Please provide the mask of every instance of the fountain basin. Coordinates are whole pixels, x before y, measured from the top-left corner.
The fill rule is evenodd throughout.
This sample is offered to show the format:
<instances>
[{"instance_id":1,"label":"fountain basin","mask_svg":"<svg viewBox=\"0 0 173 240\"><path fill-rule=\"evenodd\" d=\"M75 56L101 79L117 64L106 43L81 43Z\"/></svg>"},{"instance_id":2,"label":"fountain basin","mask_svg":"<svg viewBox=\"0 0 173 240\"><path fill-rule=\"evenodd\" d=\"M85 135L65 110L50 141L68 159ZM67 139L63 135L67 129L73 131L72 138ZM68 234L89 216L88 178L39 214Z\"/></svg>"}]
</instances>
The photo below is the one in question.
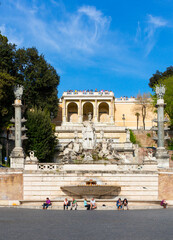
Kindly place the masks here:
<instances>
[{"instance_id":1,"label":"fountain basin","mask_svg":"<svg viewBox=\"0 0 173 240\"><path fill-rule=\"evenodd\" d=\"M110 195L110 193L115 192L116 192L115 196L116 194L117 196L121 189L119 186L107 185L77 185L75 186L62 186L61 189L62 191L67 192L71 194L82 198L84 197L91 196L99 198L102 196Z\"/></svg>"}]
</instances>

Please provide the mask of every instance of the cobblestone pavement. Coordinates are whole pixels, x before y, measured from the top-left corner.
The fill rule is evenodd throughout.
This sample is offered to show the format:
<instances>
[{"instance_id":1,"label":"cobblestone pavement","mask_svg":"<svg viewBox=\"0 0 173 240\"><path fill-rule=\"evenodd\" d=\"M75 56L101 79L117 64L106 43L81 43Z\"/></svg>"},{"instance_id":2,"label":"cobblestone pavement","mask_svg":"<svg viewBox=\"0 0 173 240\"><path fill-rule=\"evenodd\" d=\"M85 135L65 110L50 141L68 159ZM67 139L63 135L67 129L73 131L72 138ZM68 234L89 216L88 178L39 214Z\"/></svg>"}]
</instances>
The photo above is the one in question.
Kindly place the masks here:
<instances>
[{"instance_id":1,"label":"cobblestone pavement","mask_svg":"<svg viewBox=\"0 0 173 240\"><path fill-rule=\"evenodd\" d=\"M173 209L147 210L115 211L73 211L43 210L22 209L12 208L0 208L0 240L117 240L173 240Z\"/></svg>"}]
</instances>

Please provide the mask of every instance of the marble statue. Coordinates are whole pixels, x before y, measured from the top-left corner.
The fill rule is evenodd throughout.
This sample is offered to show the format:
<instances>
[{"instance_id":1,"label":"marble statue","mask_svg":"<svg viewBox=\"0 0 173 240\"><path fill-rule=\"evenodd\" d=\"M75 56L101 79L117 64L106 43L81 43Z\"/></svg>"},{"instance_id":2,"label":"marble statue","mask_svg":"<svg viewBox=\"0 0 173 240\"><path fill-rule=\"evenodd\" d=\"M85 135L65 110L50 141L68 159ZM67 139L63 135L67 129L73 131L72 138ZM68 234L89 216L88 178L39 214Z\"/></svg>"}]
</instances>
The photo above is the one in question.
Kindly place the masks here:
<instances>
[{"instance_id":1,"label":"marble statue","mask_svg":"<svg viewBox=\"0 0 173 240\"><path fill-rule=\"evenodd\" d=\"M126 136L126 142L130 142L130 131L131 130L127 129Z\"/></svg>"},{"instance_id":2,"label":"marble statue","mask_svg":"<svg viewBox=\"0 0 173 240\"><path fill-rule=\"evenodd\" d=\"M29 154L30 155L26 157L25 162L28 163L37 163L38 161L37 157L35 156L34 151L30 151Z\"/></svg>"},{"instance_id":3,"label":"marble statue","mask_svg":"<svg viewBox=\"0 0 173 240\"><path fill-rule=\"evenodd\" d=\"M94 127L91 121L86 121L88 122L84 122L83 125L82 133L83 139L82 141L83 149L94 149L96 144L95 128Z\"/></svg>"},{"instance_id":4,"label":"marble statue","mask_svg":"<svg viewBox=\"0 0 173 240\"><path fill-rule=\"evenodd\" d=\"M165 86L163 85L159 85L161 86L156 86L156 94L158 99L163 99L163 97L165 93Z\"/></svg>"},{"instance_id":5,"label":"marble statue","mask_svg":"<svg viewBox=\"0 0 173 240\"><path fill-rule=\"evenodd\" d=\"M23 86L18 85L14 87L14 91L15 99L20 100L21 100L23 93Z\"/></svg>"}]
</instances>

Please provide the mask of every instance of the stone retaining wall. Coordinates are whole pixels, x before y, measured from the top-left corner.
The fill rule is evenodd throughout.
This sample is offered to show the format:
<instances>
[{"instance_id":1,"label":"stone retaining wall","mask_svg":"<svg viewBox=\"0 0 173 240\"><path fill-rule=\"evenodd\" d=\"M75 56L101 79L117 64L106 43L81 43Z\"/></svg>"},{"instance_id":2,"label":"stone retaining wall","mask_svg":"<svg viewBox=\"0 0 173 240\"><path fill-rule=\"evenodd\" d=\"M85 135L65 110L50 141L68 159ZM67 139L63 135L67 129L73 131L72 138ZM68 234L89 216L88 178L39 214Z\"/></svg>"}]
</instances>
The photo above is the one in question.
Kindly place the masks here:
<instances>
[{"instance_id":1,"label":"stone retaining wall","mask_svg":"<svg viewBox=\"0 0 173 240\"><path fill-rule=\"evenodd\" d=\"M173 171L169 172L163 172L159 173L159 186L158 193L159 199L161 199L172 200L173 198Z\"/></svg>"},{"instance_id":2,"label":"stone retaining wall","mask_svg":"<svg viewBox=\"0 0 173 240\"><path fill-rule=\"evenodd\" d=\"M75 172L74 165L71 171L66 169L66 171L48 172L33 172L25 171L24 176L24 199L27 200L31 199L40 200L50 197L52 199L64 199L66 196L71 197L68 192L63 192L60 187L64 186L85 185L87 181L91 179L95 181L100 185L111 185L118 186L121 188L119 192L113 192L109 194L106 198L115 199L118 197L127 197L130 201L130 199L143 200L158 200L158 172L144 172L136 171L132 172L126 171L125 173L116 171L106 171L100 170L94 171L94 169L87 171L91 165L85 165L85 170L82 171L82 166L79 164L78 168ZM103 164L102 169L106 168ZM79 196L74 196L77 198ZM105 198L104 196L101 198Z\"/></svg>"},{"instance_id":3,"label":"stone retaining wall","mask_svg":"<svg viewBox=\"0 0 173 240\"><path fill-rule=\"evenodd\" d=\"M8 169L1 168L3 169L0 169L0 200L18 200L23 199L23 172L18 170L10 169L6 168Z\"/></svg>"}]
</instances>

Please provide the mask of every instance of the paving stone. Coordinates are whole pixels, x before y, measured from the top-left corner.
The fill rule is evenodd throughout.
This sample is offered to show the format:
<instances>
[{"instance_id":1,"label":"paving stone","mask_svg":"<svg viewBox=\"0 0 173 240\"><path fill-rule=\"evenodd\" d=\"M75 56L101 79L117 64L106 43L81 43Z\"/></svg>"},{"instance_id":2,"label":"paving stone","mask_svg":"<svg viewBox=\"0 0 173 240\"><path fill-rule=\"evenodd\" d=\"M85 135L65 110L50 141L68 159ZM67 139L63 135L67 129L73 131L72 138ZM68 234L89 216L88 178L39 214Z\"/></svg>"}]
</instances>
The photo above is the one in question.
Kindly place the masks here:
<instances>
[{"instance_id":1,"label":"paving stone","mask_svg":"<svg viewBox=\"0 0 173 240\"><path fill-rule=\"evenodd\" d=\"M140 240L172 240L173 233L172 229L173 215L173 209L145 210L115 211L86 211L88 210L80 211L65 211L51 210L51 211L35 209L5 208L0 208L0 240L32 240L30 239L39 240L107 240Z\"/></svg>"}]
</instances>

